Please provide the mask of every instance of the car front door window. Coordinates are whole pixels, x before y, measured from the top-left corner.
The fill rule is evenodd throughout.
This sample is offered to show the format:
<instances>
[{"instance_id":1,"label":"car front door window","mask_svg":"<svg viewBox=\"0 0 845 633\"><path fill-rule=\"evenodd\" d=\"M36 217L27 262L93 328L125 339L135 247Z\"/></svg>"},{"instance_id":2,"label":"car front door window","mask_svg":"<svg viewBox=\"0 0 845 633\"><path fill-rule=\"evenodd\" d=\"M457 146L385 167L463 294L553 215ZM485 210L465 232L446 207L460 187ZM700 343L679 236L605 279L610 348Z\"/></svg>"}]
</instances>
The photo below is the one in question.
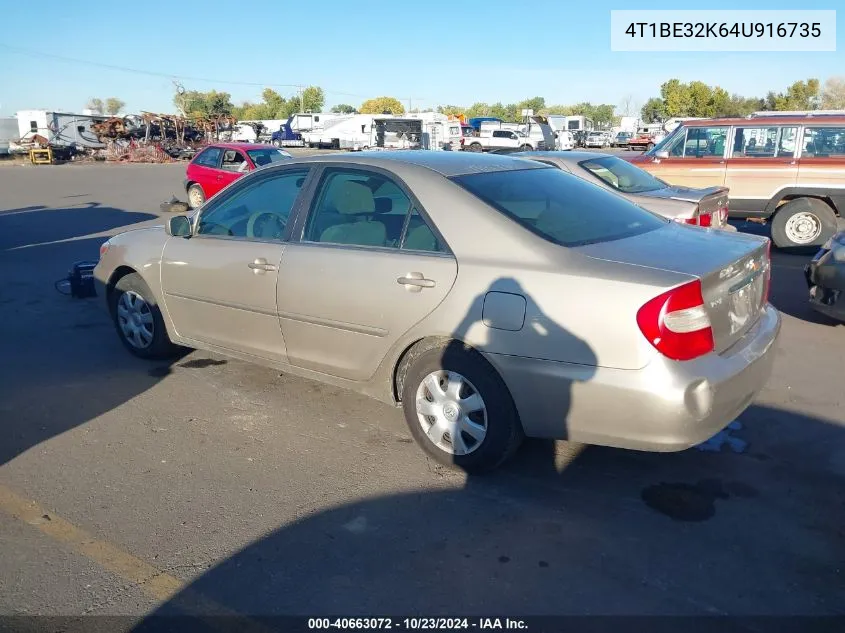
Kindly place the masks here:
<instances>
[{"instance_id":1,"label":"car front door window","mask_svg":"<svg viewBox=\"0 0 845 633\"><path fill-rule=\"evenodd\" d=\"M725 145L728 127L691 127L688 131L684 148L684 157L720 157L724 155Z\"/></svg>"},{"instance_id":2,"label":"car front door window","mask_svg":"<svg viewBox=\"0 0 845 633\"><path fill-rule=\"evenodd\" d=\"M214 147L209 147L196 158L195 165L212 168L217 168L222 151L220 148Z\"/></svg>"},{"instance_id":3,"label":"car front door window","mask_svg":"<svg viewBox=\"0 0 845 633\"><path fill-rule=\"evenodd\" d=\"M196 234L264 240L280 240L285 230L290 214L307 175L307 170L294 170L264 178L249 184L208 209L200 215L197 225Z\"/></svg>"}]
</instances>

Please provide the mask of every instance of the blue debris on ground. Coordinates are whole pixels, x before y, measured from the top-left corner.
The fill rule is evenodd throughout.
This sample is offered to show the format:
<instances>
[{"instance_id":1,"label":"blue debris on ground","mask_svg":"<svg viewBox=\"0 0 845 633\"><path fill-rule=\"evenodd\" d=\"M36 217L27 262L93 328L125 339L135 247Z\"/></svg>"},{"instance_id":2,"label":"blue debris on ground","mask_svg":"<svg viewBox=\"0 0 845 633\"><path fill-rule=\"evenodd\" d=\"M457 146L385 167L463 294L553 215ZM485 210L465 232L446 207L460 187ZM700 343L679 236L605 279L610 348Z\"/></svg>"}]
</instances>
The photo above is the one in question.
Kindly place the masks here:
<instances>
[{"instance_id":1,"label":"blue debris on ground","mask_svg":"<svg viewBox=\"0 0 845 633\"><path fill-rule=\"evenodd\" d=\"M694 447L695 449L705 452L721 452L723 447L727 445L733 453L744 453L748 448L748 442L732 434L733 431L738 431L742 429L742 424L738 421L733 421L724 429L708 440Z\"/></svg>"}]
</instances>

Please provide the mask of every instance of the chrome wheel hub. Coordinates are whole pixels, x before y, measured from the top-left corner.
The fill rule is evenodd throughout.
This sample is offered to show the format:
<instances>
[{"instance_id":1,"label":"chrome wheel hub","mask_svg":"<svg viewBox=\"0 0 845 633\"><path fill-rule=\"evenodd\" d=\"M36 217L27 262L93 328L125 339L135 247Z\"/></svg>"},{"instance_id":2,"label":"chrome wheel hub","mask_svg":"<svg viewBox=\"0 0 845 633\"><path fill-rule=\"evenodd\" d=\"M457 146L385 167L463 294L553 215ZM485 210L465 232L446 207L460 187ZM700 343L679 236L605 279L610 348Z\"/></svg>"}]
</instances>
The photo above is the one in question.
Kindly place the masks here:
<instances>
[{"instance_id":1,"label":"chrome wheel hub","mask_svg":"<svg viewBox=\"0 0 845 633\"><path fill-rule=\"evenodd\" d=\"M143 350L152 344L154 333L154 322L152 312L146 301L137 293L133 291L126 291L120 296L117 306L117 318L119 327L125 339L134 347Z\"/></svg>"},{"instance_id":2,"label":"chrome wheel hub","mask_svg":"<svg viewBox=\"0 0 845 633\"><path fill-rule=\"evenodd\" d=\"M807 244L814 241L821 235L822 227L819 218L815 215L808 212L793 215L785 224L785 231L790 241L797 244Z\"/></svg>"},{"instance_id":3,"label":"chrome wheel hub","mask_svg":"<svg viewBox=\"0 0 845 633\"><path fill-rule=\"evenodd\" d=\"M189 196L191 204L194 208L201 206L202 200L200 192L196 188L194 188L189 191Z\"/></svg>"},{"instance_id":4,"label":"chrome wheel hub","mask_svg":"<svg viewBox=\"0 0 845 633\"><path fill-rule=\"evenodd\" d=\"M416 409L419 423L421 428L431 442L440 449L452 455L467 455L478 449L485 438L488 431L486 406L479 392L470 381L457 372L440 370L429 374L421 382L416 392Z\"/></svg>"}]
</instances>

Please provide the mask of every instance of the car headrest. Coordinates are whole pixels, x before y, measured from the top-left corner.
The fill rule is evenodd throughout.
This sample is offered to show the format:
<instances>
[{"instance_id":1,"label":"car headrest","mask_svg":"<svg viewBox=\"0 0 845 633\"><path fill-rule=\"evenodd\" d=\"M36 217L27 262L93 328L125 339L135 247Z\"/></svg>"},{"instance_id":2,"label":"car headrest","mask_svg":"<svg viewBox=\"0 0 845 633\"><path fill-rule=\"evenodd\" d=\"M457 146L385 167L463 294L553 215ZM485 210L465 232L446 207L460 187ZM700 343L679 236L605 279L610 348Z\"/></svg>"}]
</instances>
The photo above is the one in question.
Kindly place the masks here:
<instances>
[{"instance_id":1,"label":"car headrest","mask_svg":"<svg viewBox=\"0 0 845 633\"><path fill-rule=\"evenodd\" d=\"M375 213L380 214L390 213L392 209L393 205L393 201L391 198L383 197L374 198L375 208Z\"/></svg>"},{"instance_id":2,"label":"car headrest","mask_svg":"<svg viewBox=\"0 0 845 633\"><path fill-rule=\"evenodd\" d=\"M334 201L337 212L341 214L348 214L371 213L375 212L375 203L372 191L365 185L361 183L352 181L345 181L335 190Z\"/></svg>"}]
</instances>

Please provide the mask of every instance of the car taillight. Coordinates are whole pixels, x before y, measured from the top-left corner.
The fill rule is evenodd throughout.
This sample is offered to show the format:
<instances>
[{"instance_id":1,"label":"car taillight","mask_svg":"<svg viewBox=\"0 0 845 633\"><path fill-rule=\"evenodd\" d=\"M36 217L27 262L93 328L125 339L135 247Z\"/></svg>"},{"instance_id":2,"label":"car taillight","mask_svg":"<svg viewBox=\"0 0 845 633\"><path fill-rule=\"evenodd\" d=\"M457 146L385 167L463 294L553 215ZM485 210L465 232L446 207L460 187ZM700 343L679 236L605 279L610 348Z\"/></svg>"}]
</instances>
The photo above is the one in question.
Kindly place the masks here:
<instances>
[{"instance_id":1,"label":"car taillight","mask_svg":"<svg viewBox=\"0 0 845 633\"><path fill-rule=\"evenodd\" d=\"M637 323L644 336L660 353L671 359L680 361L691 360L711 352L715 349L711 323L704 304L701 283L698 279L664 293L652 299L640 308L637 314Z\"/></svg>"},{"instance_id":2,"label":"car taillight","mask_svg":"<svg viewBox=\"0 0 845 633\"><path fill-rule=\"evenodd\" d=\"M765 260L764 265L766 266L765 277L765 281L762 304L764 307L768 302L770 290L771 274L771 240L767 240Z\"/></svg>"}]
</instances>

